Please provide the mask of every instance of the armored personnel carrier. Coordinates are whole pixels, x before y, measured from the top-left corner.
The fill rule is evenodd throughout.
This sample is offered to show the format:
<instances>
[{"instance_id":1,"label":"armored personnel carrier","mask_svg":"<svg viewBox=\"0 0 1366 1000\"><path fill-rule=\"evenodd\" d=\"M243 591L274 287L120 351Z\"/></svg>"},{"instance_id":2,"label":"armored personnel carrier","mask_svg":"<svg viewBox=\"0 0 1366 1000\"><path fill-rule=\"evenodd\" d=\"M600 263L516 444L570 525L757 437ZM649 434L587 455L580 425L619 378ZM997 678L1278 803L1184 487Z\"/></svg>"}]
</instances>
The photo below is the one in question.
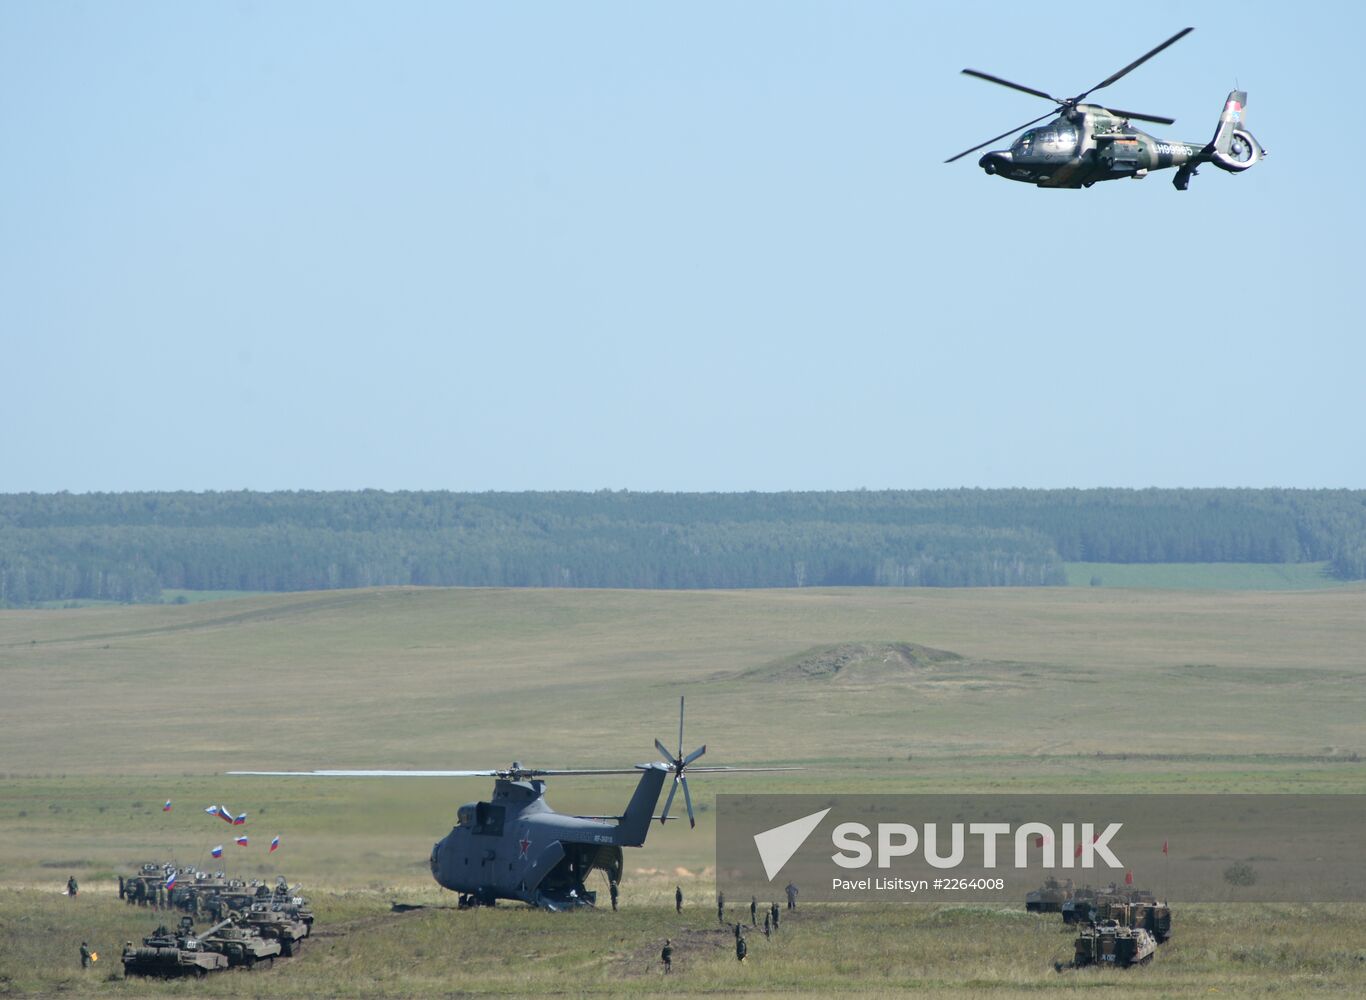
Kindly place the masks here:
<instances>
[{"instance_id":1,"label":"armored personnel carrier","mask_svg":"<svg viewBox=\"0 0 1366 1000\"><path fill-rule=\"evenodd\" d=\"M142 947L125 946L122 957L125 975L172 977L187 976L203 977L210 972L228 969L228 959L222 954L202 947L200 937L194 933L192 919L183 917L180 927L173 932L162 926L144 940ZM208 937L232 922L224 921L211 928L203 936Z\"/></svg>"},{"instance_id":2,"label":"armored personnel carrier","mask_svg":"<svg viewBox=\"0 0 1366 1000\"><path fill-rule=\"evenodd\" d=\"M283 950L279 941L262 935L255 926L237 924L230 917L216 925L213 932L201 937L201 948L220 953L226 958L229 967L243 966L251 969L258 961L273 964L274 958L282 954Z\"/></svg>"},{"instance_id":3,"label":"armored personnel carrier","mask_svg":"<svg viewBox=\"0 0 1366 1000\"><path fill-rule=\"evenodd\" d=\"M1172 917L1170 909L1165 902L1143 901L1130 904L1129 926L1147 930L1159 944L1166 942L1171 937L1172 927Z\"/></svg>"},{"instance_id":4,"label":"armored personnel carrier","mask_svg":"<svg viewBox=\"0 0 1366 1000\"><path fill-rule=\"evenodd\" d=\"M1064 924L1078 923L1082 924L1093 923L1107 918L1105 914L1111 906L1126 904L1130 901L1128 894L1119 890L1112 882L1107 888L1095 889L1089 886L1085 886L1075 892L1072 898L1060 906ZM1127 911L1122 921L1127 923Z\"/></svg>"},{"instance_id":5,"label":"armored personnel carrier","mask_svg":"<svg viewBox=\"0 0 1366 1000\"><path fill-rule=\"evenodd\" d=\"M1026 893L1026 912L1060 912L1064 903L1072 898L1073 892L1071 881L1061 882L1050 876L1045 881L1040 889Z\"/></svg>"},{"instance_id":6,"label":"armored personnel carrier","mask_svg":"<svg viewBox=\"0 0 1366 1000\"><path fill-rule=\"evenodd\" d=\"M1066 967L1079 968L1091 965L1105 965L1117 967L1126 967L1150 961L1157 948L1156 942L1151 934L1143 928L1132 928L1113 921L1084 925L1075 941L1073 959ZM1059 963L1056 967L1060 970L1065 967Z\"/></svg>"}]
</instances>

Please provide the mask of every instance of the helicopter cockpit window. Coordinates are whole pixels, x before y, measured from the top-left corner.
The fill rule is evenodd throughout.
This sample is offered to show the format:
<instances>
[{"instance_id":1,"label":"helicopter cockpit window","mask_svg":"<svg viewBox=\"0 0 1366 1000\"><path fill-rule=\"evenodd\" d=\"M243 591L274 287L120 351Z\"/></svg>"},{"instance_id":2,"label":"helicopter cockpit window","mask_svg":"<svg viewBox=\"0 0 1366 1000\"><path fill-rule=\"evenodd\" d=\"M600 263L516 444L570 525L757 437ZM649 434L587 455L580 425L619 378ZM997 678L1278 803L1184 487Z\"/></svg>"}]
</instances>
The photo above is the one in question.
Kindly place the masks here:
<instances>
[{"instance_id":1,"label":"helicopter cockpit window","mask_svg":"<svg viewBox=\"0 0 1366 1000\"><path fill-rule=\"evenodd\" d=\"M476 805L475 823L472 832L477 835L496 836L501 837L503 833L505 810L504 806L494 806L488 803L481 802Z\"/></svg>"},{"instance_id":2,"label":"helicopter cockpit window","mask_svg":"<svg viewBox=\"0 0 1366 1000\"><path fill-rule=\"evenodd\" d=\"M1033 142L1035 133L1031 131L1020 136L1013 145L1011 151L1015 155L1029 155L1033 147Z\"/></svg>"},{"instance_id":3,"label":"helicopter cockpit window","mask_svg":"<svg viewBox=\"0 0 1366 1000\"><path fill-rule=\"evenodd\" d=\"M473 826L475 817L475 807L471 805L465 805L458 808L457 821L458 826L468 828Z\"/></svg>"},{"instance_id":4,"label":"helicopter cockpit window","mask_svg":"<svg viewBox=\"0 0 1366 1000\"><path fill-rule=\"evenodd\" d=\"M1066 124L1060 124L1039 130L1036 134L1036 141L1040 152L1048 154L1070 154L1076 146L1077 138L1077 131L1073 126Z\"/></svg>"}]
</instances>

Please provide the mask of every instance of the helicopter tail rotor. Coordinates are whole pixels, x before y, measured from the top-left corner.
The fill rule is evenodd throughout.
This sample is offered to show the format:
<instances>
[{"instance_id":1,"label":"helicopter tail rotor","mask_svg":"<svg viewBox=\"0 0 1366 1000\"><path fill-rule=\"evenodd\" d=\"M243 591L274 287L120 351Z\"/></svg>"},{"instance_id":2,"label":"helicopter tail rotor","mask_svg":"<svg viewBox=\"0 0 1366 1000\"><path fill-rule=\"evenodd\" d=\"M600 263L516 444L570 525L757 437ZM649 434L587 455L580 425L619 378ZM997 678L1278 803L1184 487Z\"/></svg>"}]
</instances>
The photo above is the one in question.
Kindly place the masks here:
<instances>
[{"instance_id":1,"label":"helicopter tail rotor","mask_svg":"<svg viewBox=\"0 0 1366 1000\"><path fill-rule=\"evenodd\" d=\"M685 756L683 752L683 733L685 709L685 698L680 695L680 712L678 749L676 754L672 754L657 738L654 742L656 748L660 753L664 762L674 777L659 820L662 824L667 822L674 798L681 785L683 791L686 810L691 828L697 824L685 773L688 766L703 755L707 749L705 744Z\"/></svg>"}]
</instances>

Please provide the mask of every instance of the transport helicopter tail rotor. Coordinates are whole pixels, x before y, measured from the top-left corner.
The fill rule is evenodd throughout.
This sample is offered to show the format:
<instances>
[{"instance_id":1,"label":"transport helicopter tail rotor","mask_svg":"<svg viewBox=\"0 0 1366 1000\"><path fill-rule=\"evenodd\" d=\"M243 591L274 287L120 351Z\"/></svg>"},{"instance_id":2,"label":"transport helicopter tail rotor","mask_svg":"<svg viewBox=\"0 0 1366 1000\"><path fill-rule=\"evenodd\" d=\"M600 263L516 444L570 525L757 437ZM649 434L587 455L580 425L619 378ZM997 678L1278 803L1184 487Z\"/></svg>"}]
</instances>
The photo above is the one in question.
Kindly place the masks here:
<instances>
[{"instance_id":1,"label":"transport helicopter tail rotor","mask_svg":"<svg viewBox=\"0 0 1366 1000\"><path fill-rule=\"evenodd\" d=\"M663 825L668 819L671 806L679 787L683 790L686 810L691 828L696 826L695 816L685 772L688 766L707 752L705 743L687 755L683 754L683 736L685 705L685 698L680 695L680 712L678 750L676 754L672 754L659 739L654 739L655 746L674 777L659 820Z\"/></svg>"}]
</instances>

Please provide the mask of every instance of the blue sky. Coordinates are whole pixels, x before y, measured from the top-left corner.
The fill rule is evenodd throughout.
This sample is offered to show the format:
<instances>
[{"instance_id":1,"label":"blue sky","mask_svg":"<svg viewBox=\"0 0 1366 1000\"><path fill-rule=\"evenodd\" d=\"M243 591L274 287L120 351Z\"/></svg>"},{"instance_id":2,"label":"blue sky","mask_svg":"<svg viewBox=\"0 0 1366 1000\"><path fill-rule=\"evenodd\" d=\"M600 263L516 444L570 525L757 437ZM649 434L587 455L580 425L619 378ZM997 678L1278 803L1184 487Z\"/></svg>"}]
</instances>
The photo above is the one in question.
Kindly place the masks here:
<instances>
[{"instance_id":1,"label":"blue sky","mask_svg":"<svg viewBox=\"0 0 1366 1000\"><path fill-rule=\"evenodd\" d=\"M1363 130L1357 126L1363 10L1359 4L1151 3L1041 12L1016 3L359 4L9 2L0 9L0 340L6 421L0 441L0 491L350 488L750 490L976 486L1366 486L1362 409ZM1235 83L1249 92L1247 123L1271 155L1236 177L1206 166L1185 194L1173 191L1169 172L1080 191L1043 191L983 175L972 156L948 166L944 158L1047 110L1046 102L960 75L966 65L1065 96L1090 86L1189 23L1196 32L1096 97L1178 120L1153 134L1205 141Z\"/></svg>"}]
</instances>

